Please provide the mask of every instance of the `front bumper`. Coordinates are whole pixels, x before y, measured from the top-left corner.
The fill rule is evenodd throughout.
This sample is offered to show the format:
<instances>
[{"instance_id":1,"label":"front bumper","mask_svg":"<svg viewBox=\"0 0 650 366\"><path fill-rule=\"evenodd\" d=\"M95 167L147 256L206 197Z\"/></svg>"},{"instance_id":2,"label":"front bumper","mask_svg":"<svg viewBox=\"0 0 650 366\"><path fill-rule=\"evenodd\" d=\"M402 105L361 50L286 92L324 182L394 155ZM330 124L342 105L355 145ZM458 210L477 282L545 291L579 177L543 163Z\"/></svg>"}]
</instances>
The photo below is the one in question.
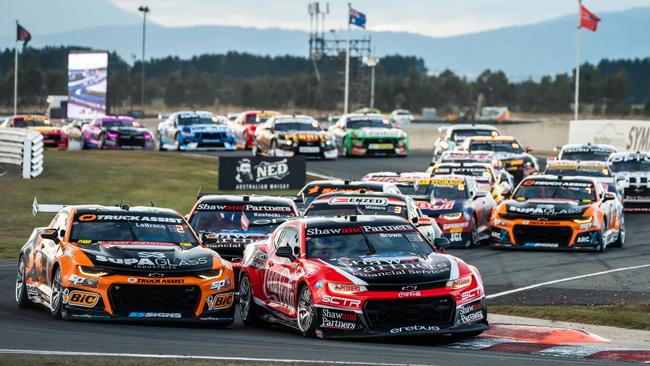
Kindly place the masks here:
<instances>
[{"instance_id":1,"label":"front bumper","mask_svg":"<svg viewBox=\"0 0 650 366\"><path fill-rule=\"evenodd\" d=\"M375 325L370 318L366 303L361 311L352 311L328 307L316 306L318 327L317 336L324 338L361 338L394 337L433 335L470 334L483 331L489 328L485 298L481 299L453 308L449 316L448 320L440 322L416 322L405 320L401 323ZM399 300L402 313L406 318L412 315L407 300Z\"/></svg>"},{"instance_id":2,"label":"front bumper","mask_svg":"<svg viewBox=\"0 0 650 366\"><path fill-rule=\"evenodd\" d=\"M590 251L597 250L602 239L600 226L593 226L589 224L579 224L568 221L552 221L518 220L507 221L499 219L492 219L490 246L494 248L517 248L543 250L585 250Z\"/></svg>"},{"instance_id":3,"label":"front bumper","mask_svg":"<svg viewBox=\"0 0 650 366\"><path fill-rule=\"evenodd\" d=\"M351 156L360 156L377 155L381 156L386 155L407 156L409 152L409 147L408 140L402 140L395 138L366 138L354 139L354 138L350 140L348 151Z\"/></svg>"},{"instance_id":4,"label":"front bumper","mask_svg":"<svg viewBox=\"0 0 650 366\"><path fill-rule=\"evenodd\" d=\"M188 136L180 135L179 140L180 150L190 151L191 150L230 150L228 151L236 150L237 146L236 140L234 136L230 136L218 133L213 134L209 134L199 134Z\"/></svg>"},{"instance_id":5,"label":"front bumper","mask_svg":"<svg viewBox=\"0 0 650 366\"><path fill-rule=\"evenodd\" d=\"M453 221L436 218L436 222L442 231L442 235L450 241L452 247L466 247L471 245L472 237L472 230L470 221L458 220L453 220Z\"/></svg>"},{"instance_id":6,"label":"front bumper","mask_svg":"<svg viewBox=\"0 0 650 366\"><path fill-rule=\"evenodd\" d=\"M154 143L153 138L146 139L141 135L139 136L120 136L116 138L112 139L106 138L104 142L104 149L133 149L154 150Z\"/></svg>"},{"instance_id":7,"label":"front bumper","mask_svg":"<svg viewBox=\"0 0 650 366\"><path fill-rule=\"evenodd\" d=\"M328 145L324 146L320 145L308 146L280 145L274 152L276 157L290 157L302 155L302 156L309 157L327 159L336 159L338 156L338 151L334 145Z\"/></svg>"}]
</instances>

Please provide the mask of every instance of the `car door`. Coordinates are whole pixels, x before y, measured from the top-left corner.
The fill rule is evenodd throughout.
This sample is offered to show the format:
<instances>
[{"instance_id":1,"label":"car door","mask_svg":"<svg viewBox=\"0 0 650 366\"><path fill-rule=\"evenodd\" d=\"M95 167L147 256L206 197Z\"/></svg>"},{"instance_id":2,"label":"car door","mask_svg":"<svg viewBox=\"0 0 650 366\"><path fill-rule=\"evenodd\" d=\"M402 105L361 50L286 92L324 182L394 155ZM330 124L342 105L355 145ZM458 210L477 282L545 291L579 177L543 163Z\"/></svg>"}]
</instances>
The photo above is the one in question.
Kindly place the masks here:
<instances>
[{"instance_id":1,"label":"car door","mask_svg":"<svg viewBox=\"0 0 650 366\"><path fill-rule=\"evenodd\" d=\"M64 239L68 221L69 215L67 211L61 211L52 221L48 228L56 229L59 240L58 242L52 240L40 238L40 243L37 244L35 255L35 268L37 268L37 273L38 281L41 285L46 285L50 287L52 278L51 277L53 265L56 262L57 254L60 248L59 243Z\"/></svg>"},{"instance_id":2,"label":"car door","mask_svg":"<svg viewBox=\"0 0 650 366\"><path fill-rule=\"evenodd\" d=\"M333 139L337 148L341 151L345 139L346 129L346 122L345 118L341 118L330 130Z\"/></svg>"},{"instance_id":3,"label":"car door","mask_svg":"<svg viewBox=\"0 0 650 366\"><path fill-rule=\"evenodd\" d=\"M481 197L477 197L475 196L480 190L477 184L471 180L467 180L468 186L467 184L468 195L472 201L471 204L474 210L476 217L476 226L479 233L489 229L489 221L491 214L491 209L496 204L491 204L495 199L488 193Z\"/></svg>"},{"instance_id":4,"label":"car door","mask_svg":"<svg viewBox=\"0 0 650 366\"><path fill-rule=\"evenodd\" d=\"M279 232L272 243L273 247L269 253L267 262L265 264L264 284L263 285L267 306L282 315L289 317L293 317L296 312L295 304L296 294L296 287L293 280L295 273L298 268L294 262L287 258L279 257L275 255L277 248L284 246L294 246L296 242L300 242L300 237L298 229L291 226L287 226Z\"/></svg>"}]
</instances>

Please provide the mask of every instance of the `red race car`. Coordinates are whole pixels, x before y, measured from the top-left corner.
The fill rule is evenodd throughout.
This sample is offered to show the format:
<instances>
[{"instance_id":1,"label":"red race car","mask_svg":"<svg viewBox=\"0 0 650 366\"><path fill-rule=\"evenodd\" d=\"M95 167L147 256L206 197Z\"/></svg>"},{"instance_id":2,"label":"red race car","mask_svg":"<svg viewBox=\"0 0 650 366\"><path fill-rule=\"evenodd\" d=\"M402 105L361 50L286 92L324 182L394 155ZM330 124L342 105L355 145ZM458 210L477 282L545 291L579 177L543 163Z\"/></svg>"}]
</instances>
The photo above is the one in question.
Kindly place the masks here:
<instances>
[{"instance_id":1,"label":"red race car","mask_svg":"<svg viewBox=\"0 0 650 366\"><path fill-rule=\"evenodd\" d=\"M488 328L487 313L483 283L478 270L459 259L441 252L440 248L450 244L446 238L437 238L433 247L414 226L403 218L391 216L348 216L335 218L303 218L288 221L278 227L266 241L250 244L245 249L239 281L241 318L247 326L264 320L295 328L308 337L315 336L323 338L405 336L418 336L432 334L458 334L466 336L477 335Z\"/></svg>"}]
</instances>

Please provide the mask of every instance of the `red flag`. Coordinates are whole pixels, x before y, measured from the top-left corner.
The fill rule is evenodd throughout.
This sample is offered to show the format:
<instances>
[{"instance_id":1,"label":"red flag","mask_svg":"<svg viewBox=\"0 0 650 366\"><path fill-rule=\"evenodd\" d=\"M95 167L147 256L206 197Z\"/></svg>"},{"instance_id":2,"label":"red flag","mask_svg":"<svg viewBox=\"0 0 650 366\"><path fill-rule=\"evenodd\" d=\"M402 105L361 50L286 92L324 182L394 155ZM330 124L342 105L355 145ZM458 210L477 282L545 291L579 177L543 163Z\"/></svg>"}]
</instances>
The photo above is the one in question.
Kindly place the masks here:
<instances>
[{"instance_id":1,"label":"red flag","mask_svg":"<svg viewBox=\"0 0 650 366\"><path fill-rule=\"evenodd\" d=\"M582 5L580 5L580 21L579 28L585 28L595 32L601 19L597 16L591 12L585 7Z\"/></svg>"},{"instance_id":2,"label":"red flag","mask_svg":"<svg viewBox=\"0 0 650 366\"><path fill-rule=\"evenodd\" d=\"M31 39L31 34L23 27L19 24L17 22L17 41L24 41L24 45L22 46L26 46L27 44Z\"/></svg>"}]
</instances>

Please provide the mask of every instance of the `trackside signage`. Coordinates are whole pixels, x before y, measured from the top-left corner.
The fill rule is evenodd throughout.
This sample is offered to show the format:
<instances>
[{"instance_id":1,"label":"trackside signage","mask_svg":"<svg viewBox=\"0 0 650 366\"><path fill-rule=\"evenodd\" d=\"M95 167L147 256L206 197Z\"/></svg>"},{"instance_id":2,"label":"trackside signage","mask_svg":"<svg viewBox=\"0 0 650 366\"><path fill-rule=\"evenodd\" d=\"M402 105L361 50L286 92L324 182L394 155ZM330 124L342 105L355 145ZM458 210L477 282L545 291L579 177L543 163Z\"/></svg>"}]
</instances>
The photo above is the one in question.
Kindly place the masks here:
<instances>
[{"instance_id":1,"label":"trackside signage","mask_svg":"<svg viewBox=\"0 0 650 366\"><path fill-rule=\"evenodd\" d=\"M241 157L219 157L219 190L275 190L298 189L302 188L305 184L306 178L306 162L303 156L285 158L257 157L239 156Z\"/></svg>"},{"instance_id":2,"label":"trackside signage","mask_svg":"<svg viewBox=\"0 0 650 366\"><path fill-rule=\"evenodd\" d=\"M582 120L580 121L571 121L569 132L569 143L582 143L605 144L612 145L622 151L650 151L650 121L636 120Z\"/></svg>"}]
</instances>

